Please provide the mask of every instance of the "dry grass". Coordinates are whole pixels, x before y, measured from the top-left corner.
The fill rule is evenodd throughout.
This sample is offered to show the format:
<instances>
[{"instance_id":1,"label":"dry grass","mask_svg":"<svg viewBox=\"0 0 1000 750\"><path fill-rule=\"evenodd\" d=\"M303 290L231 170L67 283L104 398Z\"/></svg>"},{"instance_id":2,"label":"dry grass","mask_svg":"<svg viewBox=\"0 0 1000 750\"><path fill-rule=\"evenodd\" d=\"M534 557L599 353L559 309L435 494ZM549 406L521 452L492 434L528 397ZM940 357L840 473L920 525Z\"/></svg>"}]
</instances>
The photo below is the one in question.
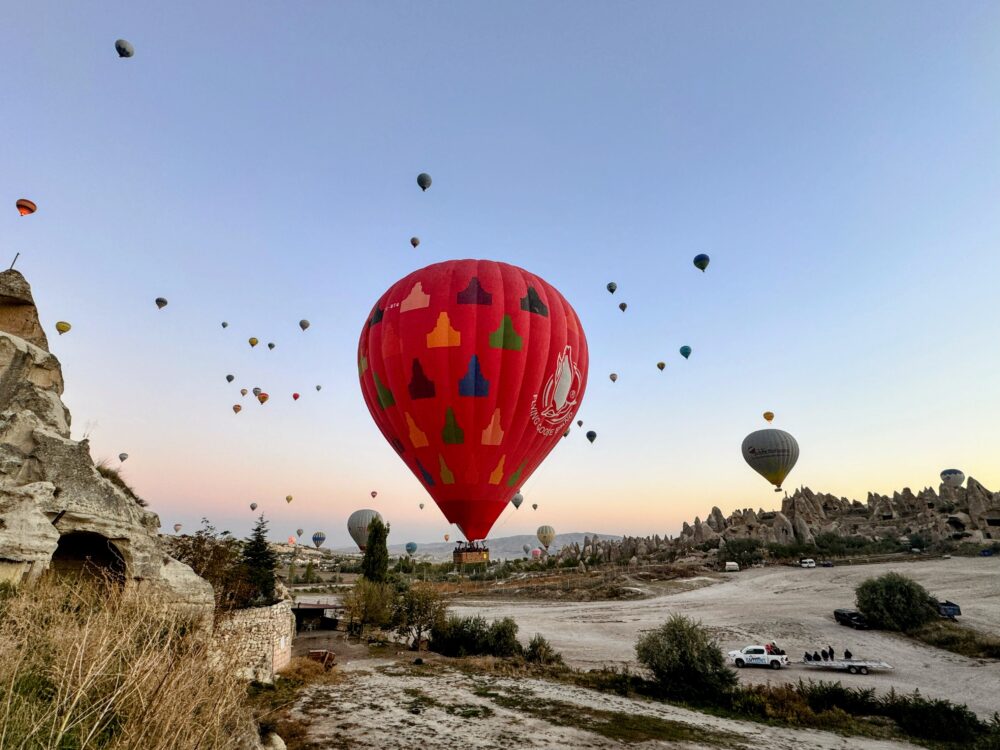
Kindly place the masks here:
<instances>
[{"instance_id":1,"label":"dry grass","mask_svg":"<svg viewBox=\"0 0 1000 750\"><path fill-rule=\"evenodd\" d=\"M962 625L958 623L943 619L932 621L907 633L909 635L929 645L972 658L981 659L1000 659L1000 638Z\"/></svg>"},{"instance_id":2,"label":"dry grass","mask_svg":"<svg viewBox=\"0 0 1000 750\"><path fill-rule=\"evenodd\" d=\"M138 505L145 508L149 504L138 495L134 489L127 483L121 475L120 470L110 465L107 459L103 459L94 466L99 474L120 489Z\"/></svg>"},{"instance_id":3,"label":"dry grass","mask_svg":"<svg viewBox=\"0 0 1000 750\"><path fill-rule=\"evenodd\" d=\"M0 747L30 750L103 748L114 749L174 750L189 748L240 748L252 745L257 733L246 699L246 685L238 678L227 655L213 647L207 633L195 630L190 620L175 610L165 609L146 592L85 581L68 582L46 579L38 583L0 590Z\"/></svg>"}]
</instances>

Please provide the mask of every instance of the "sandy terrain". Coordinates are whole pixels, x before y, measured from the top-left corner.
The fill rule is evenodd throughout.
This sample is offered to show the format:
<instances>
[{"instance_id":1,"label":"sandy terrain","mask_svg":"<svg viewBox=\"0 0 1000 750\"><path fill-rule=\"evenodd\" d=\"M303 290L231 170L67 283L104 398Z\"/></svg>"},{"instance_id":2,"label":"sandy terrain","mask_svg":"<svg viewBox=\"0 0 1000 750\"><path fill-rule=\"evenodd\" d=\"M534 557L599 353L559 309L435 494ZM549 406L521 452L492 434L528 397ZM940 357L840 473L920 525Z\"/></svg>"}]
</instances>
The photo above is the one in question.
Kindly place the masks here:
<instances>
[{"instance_id":1,"label":"sandy terrain","mask_svg":"<svg viewBox=\"0 0 1000 750\"><path fill-rule=\"evenodd\" d=\"M464 674L438 664L429 664L425 675L394 659L347 658L338 665L348 678L337 684L312 687L297 702L292 717L309 722L309 738L329 748L517 748L602 748L626 746L616 740L580 726L598 716L604 721L619 721L637 715L648 716L694 728L694 739L687 741L643 741L642 747L664 747L694 750L704 748L767 748L771 750L904 750L915 747L905 743L840 736L824 732L785 729L715 717L664 704L625 698L558 683Z\"/></svg>"},{"instance_id":2,"label":"sandy terrain","mask_svg":"<svg viewBox=\"0 0 1000 750\"><path fill-rule=\"evenodd\" d=\"M715 585L638 601L612 602L564 602L492 601L456 602L451 610L460 615L483 614L490 619L511 616L519 623L522 641L537 632L547 637L571 665L584 668L634 661L634 644L639 633L656 627L675 611L701 620L713 631L724 651L772 639L787 651L793 661L801 661L803 652L831 645L839 652L848 647L856 658L882 658L895 667L893 672L864 676L830 673L847 684L869 685L909 692L918 689L925 695L964 703L985 718L1000 708L1000 663L974 660L925 646L898 635L868 631L858 631L837 625L831 616L833 608L854 605L853 587L866 578L896 569L920 581L932 594L961 604L964 624L1000 635L1000 557L939 559L916 562L808 569L782 567L743 571ZM780 672L763 669L741 669L741 679L758 682L816 677L817 673L797 664Z\"/></svg>"}]
</instances>

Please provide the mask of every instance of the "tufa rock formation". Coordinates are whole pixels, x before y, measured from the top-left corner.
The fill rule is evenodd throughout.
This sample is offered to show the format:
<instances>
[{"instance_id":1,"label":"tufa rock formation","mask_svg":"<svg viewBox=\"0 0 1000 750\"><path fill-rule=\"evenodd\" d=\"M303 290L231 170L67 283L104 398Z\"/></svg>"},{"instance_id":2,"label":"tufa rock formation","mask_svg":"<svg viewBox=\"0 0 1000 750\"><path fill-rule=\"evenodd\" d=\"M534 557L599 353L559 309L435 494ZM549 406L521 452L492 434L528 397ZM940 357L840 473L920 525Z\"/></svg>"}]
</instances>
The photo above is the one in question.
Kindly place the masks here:
<instances>
[{"instance_id":1,"label":"tufa rock formation","mask_svg":"<svg viewBox=\"0 0 1000 750\"><path fill-rule=\"evenodd\" d=\"M186 607L205 618L211 618L213 599L211 586L188 567L168 556L158 535L159 518L142 507L137 497L99 473L90 456L88 442L70 439L70 414L62 402L63 381L60 363L49 351L28 284L19 272L10 270L0 273L0 580L17 582L35 577L48 568L66 572L97 568L126 582L156 589L160 597L173 604Z\"/></svg>"}]
</instances>

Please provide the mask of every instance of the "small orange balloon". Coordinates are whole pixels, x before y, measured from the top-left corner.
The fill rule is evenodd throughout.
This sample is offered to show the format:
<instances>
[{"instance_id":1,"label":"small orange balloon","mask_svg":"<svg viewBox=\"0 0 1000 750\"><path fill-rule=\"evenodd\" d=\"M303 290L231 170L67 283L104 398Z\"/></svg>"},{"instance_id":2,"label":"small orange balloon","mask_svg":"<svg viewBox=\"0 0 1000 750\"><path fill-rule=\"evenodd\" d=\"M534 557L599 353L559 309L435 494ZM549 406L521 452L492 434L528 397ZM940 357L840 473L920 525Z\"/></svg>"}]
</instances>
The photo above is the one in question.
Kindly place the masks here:
<instances>
[{"instance_id":1,"label":"small orange balloon","mask_svg":"<svg viewBox=\"0 0 1000 750\"><path fill-rule=\"evenodd\" d=\"M269 398L269 394L263 392L259 394L257 398L261 405L263 405Z\"/></svg>"},{"instance_id":2,"label":"small orange balloon","mask_svg":"<svg viewBox=\"0 0 1000 750\"><path fill-rule=\"evenodd\" d=\"M449 534L445 534L444 537L445 542L449 541L450 537L450 535Z\"/></svg>"},{"instance_id":3,"label":"small orange balloon","mask_svg":"<svg viewBox=\"0 0 1000 750\"><path fill-rule=\"evenodd\" d=\"M22 198L16 201L16 206L21 216L24 216L32 214L37 210L36 204L30 200Z\"/></svg>"},{"instance_id":4,"label":"small orange balloon","mask_svg":"<svg viewBox=\"0 0 1000 750\"><path fill-rule=\"evenodd\" d=\"M238 414L242 409L241 405L237 404L234 404L232 408L234 412Z\"/></svg>"},{"instance_id":5,"label":"small orange balloon","mask_svg":"<svg viewBox=\"0 0 1000 750\"><path fill-rule=\"evenodd\" d=\"M255 337L251 337L248 341L251 347L255 347L259 342L257 338Z\"/></svg>"},{"instance_id":6,"label":"small orange balloon","mask_svg":"<svg viewBox=\"0 0 1000 750\"><path fill-rule=\"evenodd\" d=\"M763 412L763 416L766 421L770 423L773 419L774 417L774 413L770 411Z\"/></svg>"}]
</instances>

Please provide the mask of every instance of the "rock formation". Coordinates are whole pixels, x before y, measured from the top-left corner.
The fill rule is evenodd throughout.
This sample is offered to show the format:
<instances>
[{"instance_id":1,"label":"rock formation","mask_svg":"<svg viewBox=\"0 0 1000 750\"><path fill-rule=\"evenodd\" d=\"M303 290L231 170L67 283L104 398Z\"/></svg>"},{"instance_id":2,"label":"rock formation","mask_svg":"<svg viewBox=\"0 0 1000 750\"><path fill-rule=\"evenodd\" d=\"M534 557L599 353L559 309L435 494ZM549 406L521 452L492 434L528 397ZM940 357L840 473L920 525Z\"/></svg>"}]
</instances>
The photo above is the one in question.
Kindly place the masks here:
<instances>
[{"instance_id":1,"label":"rock formation","mask_svg":"<svg viewBox=\"0 0 1000 750\"><path fill-rule=\"evenodd\" d=\"M169 557L158 535L159 517L141 506L139 500L123 485L101 475L90 456L88 440L75 441L70 438L70 414L62 402L63 381L60 363L49 351L28 284L17 270L0 272L0 579L16 582L35 577L48 568L73 571L88 565L132 584L153 587L165 601L193 609L199 616L211 617L213 605L212 587L187 566Z\"/></svg>"}]
</instances>

